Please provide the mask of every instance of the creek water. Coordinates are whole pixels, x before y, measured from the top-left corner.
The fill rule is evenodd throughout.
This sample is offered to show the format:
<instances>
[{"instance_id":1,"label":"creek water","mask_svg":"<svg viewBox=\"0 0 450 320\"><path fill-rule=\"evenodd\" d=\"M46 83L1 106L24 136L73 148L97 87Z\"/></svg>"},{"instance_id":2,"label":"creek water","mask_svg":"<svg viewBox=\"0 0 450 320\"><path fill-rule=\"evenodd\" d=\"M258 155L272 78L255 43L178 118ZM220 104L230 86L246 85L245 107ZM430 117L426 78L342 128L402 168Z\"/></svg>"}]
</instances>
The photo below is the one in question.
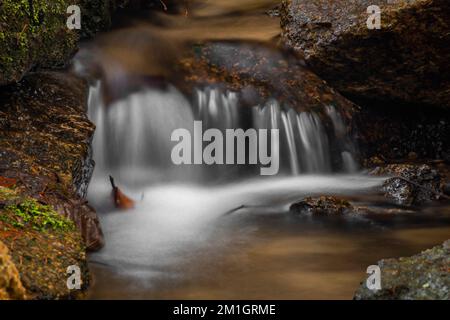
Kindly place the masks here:
<instances>
[{"instance_id":1,"label":"creek water","mask_svg":"<svg viewBox=\"0 0 450 320\"><path fill-rule=\"evenodd\" d=\"M104 102L101 81L92 84L89 100L89 116L97 127L93 143L96 168L89 189L89 201L97 209L105 235L106 246L89 257L94 282L88 297L95 299L212 299L349 299L365 276L366 268L380 259L414 254L446 240L450 233L450 210L445 207L431 207L406 215L316 217L295 215L289 212L290 204L307 196L322 195L338 195L368 206L386 206L376 191L384 179L365 176L354 159L355 146L346 134L346 124L332 105L325 110L333 129L328 131L317 114L286 109L275 100L270 100L243 113L238 94L214 87L198 88L191 100L171 85L165 91L148 86L108 103ZM235 39L268 41L279 33L279 21L264 14L278 1L193 1L187 16L157 16L158 25L139 20L127 29L132 34L151 30L151 38L190 39ZM227 129L280 129L279 149L280 171L277 176L259 176L259 165L173 165L171 151L175 144L170 138L174 129L185 128L191 132L194 120L201 120L205 129L215 128L223 132ZM96 47L90 47L80 54L77 69L84 69L87 57L100 54L105 78L117 90L127 82L127 76L138 69L148 72L160 72L164 64L150 60L159 57L145 55L150 45L155 51L162 43L147 41L141 51L126 45L115 48L107 39L124 39L123 29L112 33ZM136 200L136 208L128 211L118 211L112 204L108 175L113 176L124 192Z\"/></svg>"}]
</instances>

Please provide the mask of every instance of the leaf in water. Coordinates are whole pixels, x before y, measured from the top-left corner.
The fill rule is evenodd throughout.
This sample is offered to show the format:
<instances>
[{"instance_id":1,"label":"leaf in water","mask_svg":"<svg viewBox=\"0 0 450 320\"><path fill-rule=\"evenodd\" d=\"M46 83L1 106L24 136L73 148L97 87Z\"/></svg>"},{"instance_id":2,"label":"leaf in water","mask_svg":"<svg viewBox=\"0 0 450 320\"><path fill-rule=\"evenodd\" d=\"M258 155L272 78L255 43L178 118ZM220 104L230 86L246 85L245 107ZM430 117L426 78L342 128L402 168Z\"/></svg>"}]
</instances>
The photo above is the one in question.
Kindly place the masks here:
<instances>
[{"instance_id":1,"label":"leaf in water","mask_svg":"<svg viewBox=\"0 0 450 320\"><path fill-rule=\"evenodd\" d=\"M112 189L112 194L114 202L114 204L117 208L126 210L131 209L135 207L135 201L130 198L123 193L115 184L114 180L110 175L110 180L113 190Z\"/></svg>"}]
</instances>

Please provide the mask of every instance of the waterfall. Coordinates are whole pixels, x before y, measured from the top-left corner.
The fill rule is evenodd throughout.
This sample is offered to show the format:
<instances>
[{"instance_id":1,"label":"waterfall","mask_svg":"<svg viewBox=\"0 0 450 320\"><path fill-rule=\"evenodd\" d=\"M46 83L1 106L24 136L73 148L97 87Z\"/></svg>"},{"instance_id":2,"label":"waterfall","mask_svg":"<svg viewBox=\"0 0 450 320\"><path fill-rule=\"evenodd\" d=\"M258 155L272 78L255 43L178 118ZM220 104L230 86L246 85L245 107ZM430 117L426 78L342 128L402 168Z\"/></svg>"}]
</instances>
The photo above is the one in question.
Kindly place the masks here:
<instances>
[{"instance_id":1,"label":"waterfall","mask_svg":"<svg viewBox=\"0 0 450 320\"><path fill-rule=\"evenodd\" d=\"M334 128L334 132L328 133L318 114L311 112L297 112L291 108L286 108L273 98L263 105L251 108L250 119L245 114L244 107L239 105L239 95L235 92L221 90L217 88L196 89L192 103L174 87L169 87L166 91L147 89L132 94L127 97L108 106L104 105L101 93L101 84L98 83L90 89L89 100L89 117L97 126L94 142L94 155L98 170L117 171L132 180L186 179L191 180L199 176L226 175L240 176L245 168L219 165L213 165L214 169L206 166L188 166L181 169L172 163L170 156L173 145L170 138L175 129L184 128L192 132L194 120L202 121L204 129L215 128L223 132L227 129L247 128L280 130L278 145L266 146L272 150L279 150L280 161L283 172L295 175L306 173L328 173L333 171L333 157L339 157L344 171L353 172L358 169L352 155L354 148L346 134L345 125L342 118L334 107L327 107L326 112ZM334 134L333 140L338 141L337 155L331 151L329 135Z\"/></svg>"},{"instance_id":2,"label":"waterfall","mask_svg":"<svg viewBox=\"0 0 450 320\"><path fill-rule=\"evenodd\" d=\"M294 110L290 110L287 112L283 112L282 117L283 123L289 150L289 156L292 174L297 176L300 172L300 166L299 166L297 150L294 133L292 119L296 116Z\"/></svg>"},{"instance_id":3,"label":"waterfall","mask_svg":"<svg viewBox=\"0 0 450 320\"><path fill-rule=\"evenodd\" d=\"M329 106L325 109L332 122L334 127L334 131L341 148L341 157L343 165L343 169L347 172L354 173L358 171L358 165L353 156L355 150L355 146L349 138L346 131L346 127L344 122L341 116L333 106Z\"/></svg>"}]
</instances>

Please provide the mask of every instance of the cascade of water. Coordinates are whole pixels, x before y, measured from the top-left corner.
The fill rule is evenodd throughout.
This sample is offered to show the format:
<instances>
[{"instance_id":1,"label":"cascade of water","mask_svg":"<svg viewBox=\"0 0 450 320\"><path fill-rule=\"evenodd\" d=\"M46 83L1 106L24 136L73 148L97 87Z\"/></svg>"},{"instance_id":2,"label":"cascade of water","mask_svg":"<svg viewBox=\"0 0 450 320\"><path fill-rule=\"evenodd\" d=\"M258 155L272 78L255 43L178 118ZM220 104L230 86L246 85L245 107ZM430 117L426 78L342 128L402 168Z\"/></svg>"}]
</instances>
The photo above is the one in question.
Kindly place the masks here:
<instances>
[{"instance_id":1,"label":"cascade of water","mask_svg":"<svg viewBox=\"0 0 450 320\"><path fill-rule=\"evenodd\" d=\"M316 114L312 113L301 112L301 113L297 115L297 124L299 132L301 144L301 151L303 155L301 158L303 167L306 172L330 172L331 168L330 164L330 160L328 140L324 127L323 127L319 118Z\"/></svg>"},{"instance_id":2,"label":"cascade of water","mask_svg":"<svg viewBox=\"0 0 450 320\"><path fill-rule=\"evenodd\" d=\"M219 89L213 88L209 88L202 90L198 89L196 92L197 97L196 106L194 103L194 109L196 109L196 120L201 120L205 128L215 128L223 130L229 128L235 128L239 127L238 100L236 93L229 91L223 94Z\"/></svg>"},{"instance_id":3,"label":"cascade of water","mask_svg":"<svg viewBox=\"0 0 450 320\"><path fill-rule=\"evenodd\" d=\"M143 172L148 178L157 180L154 175L162 176L165 170L170 170L174 168L170 156L172 146L170 140L172 132L176 129L181 128L192 129L194 118L190 103L179 91L171 86L167 91L153 90L147 90L131 94L127 99L118 101L107 107L102 103L100 85L91 88L89 103L89 116L97 126L93 144L94 148L94 155L97 165L97 170L108 171L120 176L122 174L131 180L139 180L144 179Z\"/></svg>"},{"instance_id":4,"label":"cascade of water","mask_svg":"<svg viewBox=\"0 0 450 320\"><path fill-rule=\"evenodd\" d=\"M341 115L338 112L334 106L327 106L326 111L328 115L332 121L334 127L335 135L340 143L341 153L341 157L343 165L343 169L347 172L351 172L353 173L358 171L358 165L353 156L354 150L355 152L355 147L353 143L349 138L346 131L346 127Z\"/></svg>"},{"instance_id":5,"label":"cascade of water","mask_svg":"<svg viewBox=\"0 0 450 320\"><path fill-rule=\"evenodd\" d=\"M88 104L88 115L91 120L96 124L96 131L94 137L93 144L93 148L95 153L96 165L101 167L105 167L105 159L104 157L106 153L104 140L105 136L104 129L105 131L105 109L102 97L101 90L101 82L97 81L95 85L91 87L89 91Z\"/></svg>"},{"instance_id":6,"label":"cascade of water","mask_svg":"<svg viewBox=\"0 0 450 320\"><path fill-rule=\"evenodd\" d=\"M171 151L174 145L169 138L175 129L184 128L192 132L194 120L202 121L204 129L215 128L222 130L240 128L243 121L238 96L235 92L224 92L216 88L208 88L196 91L196 100L191 104L175 87L169 87L168 91L146 90L132 94L127 98L116 102L106 108L102 100L100 82L91 88L89 98L89 117L98 125L94 140L94 155L98 167L104 169L133 168L146 171L153 170L163 174L164 170L174 171L174 166L170 159ZM279 150L281 165L288 169L293 176L302 173L322 173L331 172L331 156L328 135L318 115L312 112L297 113L294 109L283 110L277 100L270 100L265 105L252 108L252 126L256 129L280 129L280 141L273 141L280 146L266 146L272 150ZM353 172L358 170L352 155L352 145L345 133L345 125L339 114L333 107L328 107L327 113L332 121L336 138L340 143L340 149L343 167L346 171ZM198 176L203 174L201 169L195 171ZM218 174L224 172L216 168Z\"/></svg>"},{"instance_id":7,"label":"cascade of water","mask_svg":"<svg viewBox=\"0 0 450 320\"><path fill-rule=\"evenodd\" d=\"M300 172L300 168L299 166L297 150L295 140L292 120L295 115L295 111L291 109L287 112L282 112L282 117L284 128L286 135L289 151L289 157L291 166L291 170L293 175L298 175Z\"/></svg>"},{"instance_id":8,"label":"cascade of water","mask_svg":"<svg viewBox=\"0 0 450 320\"><path fill-rule=\"evenodd\" d=\"M286 146L288 150L282 150L283 154L287 155L291 172L294 176L302 172L306 173L319 172L328 172L331 170L328 140L326 132L317 115L305 112L298 114L292 109L288 111L281 110L279 104L275 101L270 101L262 108L256 107L253 111L253 123L255 128L272 129L279 129L284 133L281 136L284 140L282 145ZM280 129L277 123L282 122L282 126Z\"/></svg>"}]
</instances>

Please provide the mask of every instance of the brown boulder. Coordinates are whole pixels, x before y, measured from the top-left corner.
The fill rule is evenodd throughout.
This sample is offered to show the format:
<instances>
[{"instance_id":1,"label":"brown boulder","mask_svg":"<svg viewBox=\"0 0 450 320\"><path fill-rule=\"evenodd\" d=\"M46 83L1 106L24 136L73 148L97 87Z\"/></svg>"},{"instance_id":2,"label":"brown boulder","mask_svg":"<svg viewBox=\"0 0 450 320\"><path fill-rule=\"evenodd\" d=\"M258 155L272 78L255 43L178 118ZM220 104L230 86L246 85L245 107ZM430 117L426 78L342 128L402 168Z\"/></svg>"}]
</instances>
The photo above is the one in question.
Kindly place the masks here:
<instances>
[{"instance_id":1,"label":"brown boulder","mask_svg":"<svg viewBox=\"0 0 450 320\"><path fill-rule=\"evenodd\" d=\"M289 106L299 111L316 111L322 115L327 106L335 106L345 119L350 119L358 108L352 103L330 87L320 78L310 71L290 52L282 51L278 48L257 42L221 41L205 43L195 46L192 54L182 60L180 64L180 70L184 76L183 81L179 86L186 89L190 94L192 87L212 85L224 86L228 89L241 93L241 97L249 106L253 106L269 98L275 98L281 103Z\"/></svg>"},{"instance_id":2,"label":"brown boulder","mask_svg":"<svg viewBox=\"0 0 450 320\"><path fill-rule=\"evenodd\" d=\"M290 211L294 213L301 214L326 215L338 215L346 213L353 212L356 210L348 201L332 196L322 196L318 197L310 197L306 198L301 201L295 203L290 206Z\"/></svg>"}]
</instances>

